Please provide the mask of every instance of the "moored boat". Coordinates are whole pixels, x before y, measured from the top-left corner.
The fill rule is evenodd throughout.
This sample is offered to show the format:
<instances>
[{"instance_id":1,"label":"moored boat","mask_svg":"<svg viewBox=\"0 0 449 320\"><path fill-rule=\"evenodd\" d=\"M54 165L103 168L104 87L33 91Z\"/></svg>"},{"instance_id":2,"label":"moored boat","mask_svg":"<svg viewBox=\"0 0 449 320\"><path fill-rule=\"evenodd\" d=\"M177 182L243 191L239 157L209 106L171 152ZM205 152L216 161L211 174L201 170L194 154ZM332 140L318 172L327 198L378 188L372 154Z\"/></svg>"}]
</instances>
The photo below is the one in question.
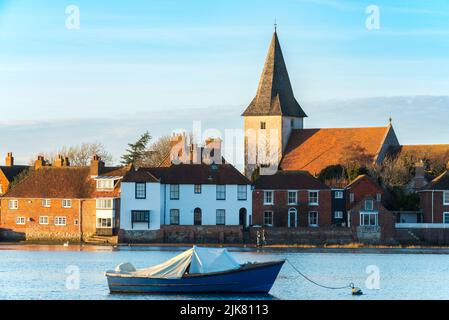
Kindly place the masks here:
<instances>
[{"instance_id":1,"label":"moored boat","mask_svg":"<svg viewBox=\"0 0 449 320\"><path fill-rule=\"evenodd\" d=\"M120 264L115 270L106 272L110 292L131 293L268 293L272 286L285 261L285 260L269 262L240 264L230 255L226 249L218 249L202 248L194 246L194 247L161 264L149 268L137 270L129 263Z\"/></svg>"}]
</instances>

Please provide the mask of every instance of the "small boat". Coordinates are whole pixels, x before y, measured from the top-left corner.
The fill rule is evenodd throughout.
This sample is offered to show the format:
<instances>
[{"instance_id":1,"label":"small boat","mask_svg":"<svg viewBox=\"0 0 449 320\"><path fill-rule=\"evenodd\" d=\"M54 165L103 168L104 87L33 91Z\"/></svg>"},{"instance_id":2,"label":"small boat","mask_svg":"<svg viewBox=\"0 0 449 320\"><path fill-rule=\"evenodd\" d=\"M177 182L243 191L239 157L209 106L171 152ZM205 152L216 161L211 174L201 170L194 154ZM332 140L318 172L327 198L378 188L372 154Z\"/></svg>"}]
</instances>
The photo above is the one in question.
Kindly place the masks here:
<instances>
[{"instance_id":1,"label":"small boat","mask_svg":"<svg viewBox=\"0 0 449 320\"><path fill-rule=\"evenodd\" d=\"M206 248L194 246L194 247L161 264L149 268L137 270L131 263L123 263L117 266L115 270L106 272L109 289L111 293L268 293L272 287L275 280L283 265L286 260L268 262L239 264L229 253L226 249Z\"/></svg>"}]
</instances>

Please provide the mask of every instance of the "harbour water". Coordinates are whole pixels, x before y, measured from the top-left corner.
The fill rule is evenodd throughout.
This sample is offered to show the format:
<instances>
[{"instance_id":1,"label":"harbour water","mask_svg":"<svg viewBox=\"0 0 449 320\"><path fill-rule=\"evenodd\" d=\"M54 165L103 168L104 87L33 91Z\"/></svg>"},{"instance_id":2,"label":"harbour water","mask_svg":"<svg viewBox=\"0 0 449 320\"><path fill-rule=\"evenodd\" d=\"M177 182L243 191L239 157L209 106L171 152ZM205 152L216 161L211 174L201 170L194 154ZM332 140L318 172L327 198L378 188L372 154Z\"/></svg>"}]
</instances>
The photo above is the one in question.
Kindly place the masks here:
<instances>
[{"instance_id":1,"label":"harbour water","mask_svg":"<svg viewBox=\"0 0 449 320\"><path fill-rule=\"evenodd\" d=\"M352 282L363 290L364 296L352 296L350 289L332 290L321 288L304 279L287 262L283 267L269 295L252 295L248 296L228 295L122 295L109 293L104 272L122 262L132 262L137 268L150 266L165 261L187 248L183 247L121 247L117 248L88 246L0 245L0 299L191 299L299 299L355 299L359 300L376 299L449 299L449 251L445 249L266 249L228 248L239 262L287 259L306 275L318 283L330 286L343 286Z\"/></svg>"}]
</instances>

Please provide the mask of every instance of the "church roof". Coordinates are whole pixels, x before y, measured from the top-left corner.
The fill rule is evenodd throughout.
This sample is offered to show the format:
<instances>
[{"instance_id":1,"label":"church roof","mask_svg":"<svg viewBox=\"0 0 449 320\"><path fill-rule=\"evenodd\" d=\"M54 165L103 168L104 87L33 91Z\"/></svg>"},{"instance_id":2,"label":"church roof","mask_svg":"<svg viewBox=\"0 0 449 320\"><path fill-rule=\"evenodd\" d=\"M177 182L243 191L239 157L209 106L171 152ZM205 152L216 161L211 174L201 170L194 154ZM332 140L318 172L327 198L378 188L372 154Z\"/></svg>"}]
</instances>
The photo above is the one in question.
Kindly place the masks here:
<instances>
[{"instance_id":1,"label":"church roof","mask_svg":"<svg viewBox=\"0 0 449 320\"><path fill-rule=\"evenodd\" d=\"M377 156L391 127L391 126L384 127L346 128L308 129L293 130L286 147L285 152L280 164L281 170L306 170L313 174L319 174L321 170L330 165L342 164L348 155L352 151L358 155L374 161Z\"/></svg>"},{"instance_id":2,"label":"church roof","mask_svg":"<svg viewBox=\"0 0 449 320\"><path fill-rule=\"evenodd\" d=\"M402 157L403 158L407 158L414 162L425 159L429 159L442 158L445 164L449 159L449 144L431 144L429 145L404 145L395 147L391 147L389 151L390 156L397 159Z\"/></svg>"},{"instance_id":3,"label":"church roof","mask_svg":"<svg viewBox=\"0 0 449 320\"><path fill-rule=\"evenodd\" d=\"M259 84L256 96L241 116L258 116L279 115L295 117L307 117L294 96L287 70L278 38L277 34L275 31L269 48L264 67Z\"/></svg>"}]
</instances>

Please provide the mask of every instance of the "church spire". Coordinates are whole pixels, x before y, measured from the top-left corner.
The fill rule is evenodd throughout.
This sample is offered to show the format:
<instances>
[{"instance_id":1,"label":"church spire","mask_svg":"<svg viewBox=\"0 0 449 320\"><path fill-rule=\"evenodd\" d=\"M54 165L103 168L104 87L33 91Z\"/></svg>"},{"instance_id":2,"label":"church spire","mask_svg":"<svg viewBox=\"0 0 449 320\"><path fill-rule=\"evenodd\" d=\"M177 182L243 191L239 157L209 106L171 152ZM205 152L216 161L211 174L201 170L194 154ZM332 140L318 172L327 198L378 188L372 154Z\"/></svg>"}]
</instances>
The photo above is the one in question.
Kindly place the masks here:
<instances>
[{"instance_id":1,"label":"church spire","mask_svg":"<svg viewBox=\"0 0 449 320\"><path fill-rule=\"evenodd\" d=\"M242 115L247 116L275 115L279 115L295 117L307 117L294 96L287 70L277 35L277 25L275 22L275 28L263 69L256 96L247 108Z\"/></svg>"}]
</instances>

